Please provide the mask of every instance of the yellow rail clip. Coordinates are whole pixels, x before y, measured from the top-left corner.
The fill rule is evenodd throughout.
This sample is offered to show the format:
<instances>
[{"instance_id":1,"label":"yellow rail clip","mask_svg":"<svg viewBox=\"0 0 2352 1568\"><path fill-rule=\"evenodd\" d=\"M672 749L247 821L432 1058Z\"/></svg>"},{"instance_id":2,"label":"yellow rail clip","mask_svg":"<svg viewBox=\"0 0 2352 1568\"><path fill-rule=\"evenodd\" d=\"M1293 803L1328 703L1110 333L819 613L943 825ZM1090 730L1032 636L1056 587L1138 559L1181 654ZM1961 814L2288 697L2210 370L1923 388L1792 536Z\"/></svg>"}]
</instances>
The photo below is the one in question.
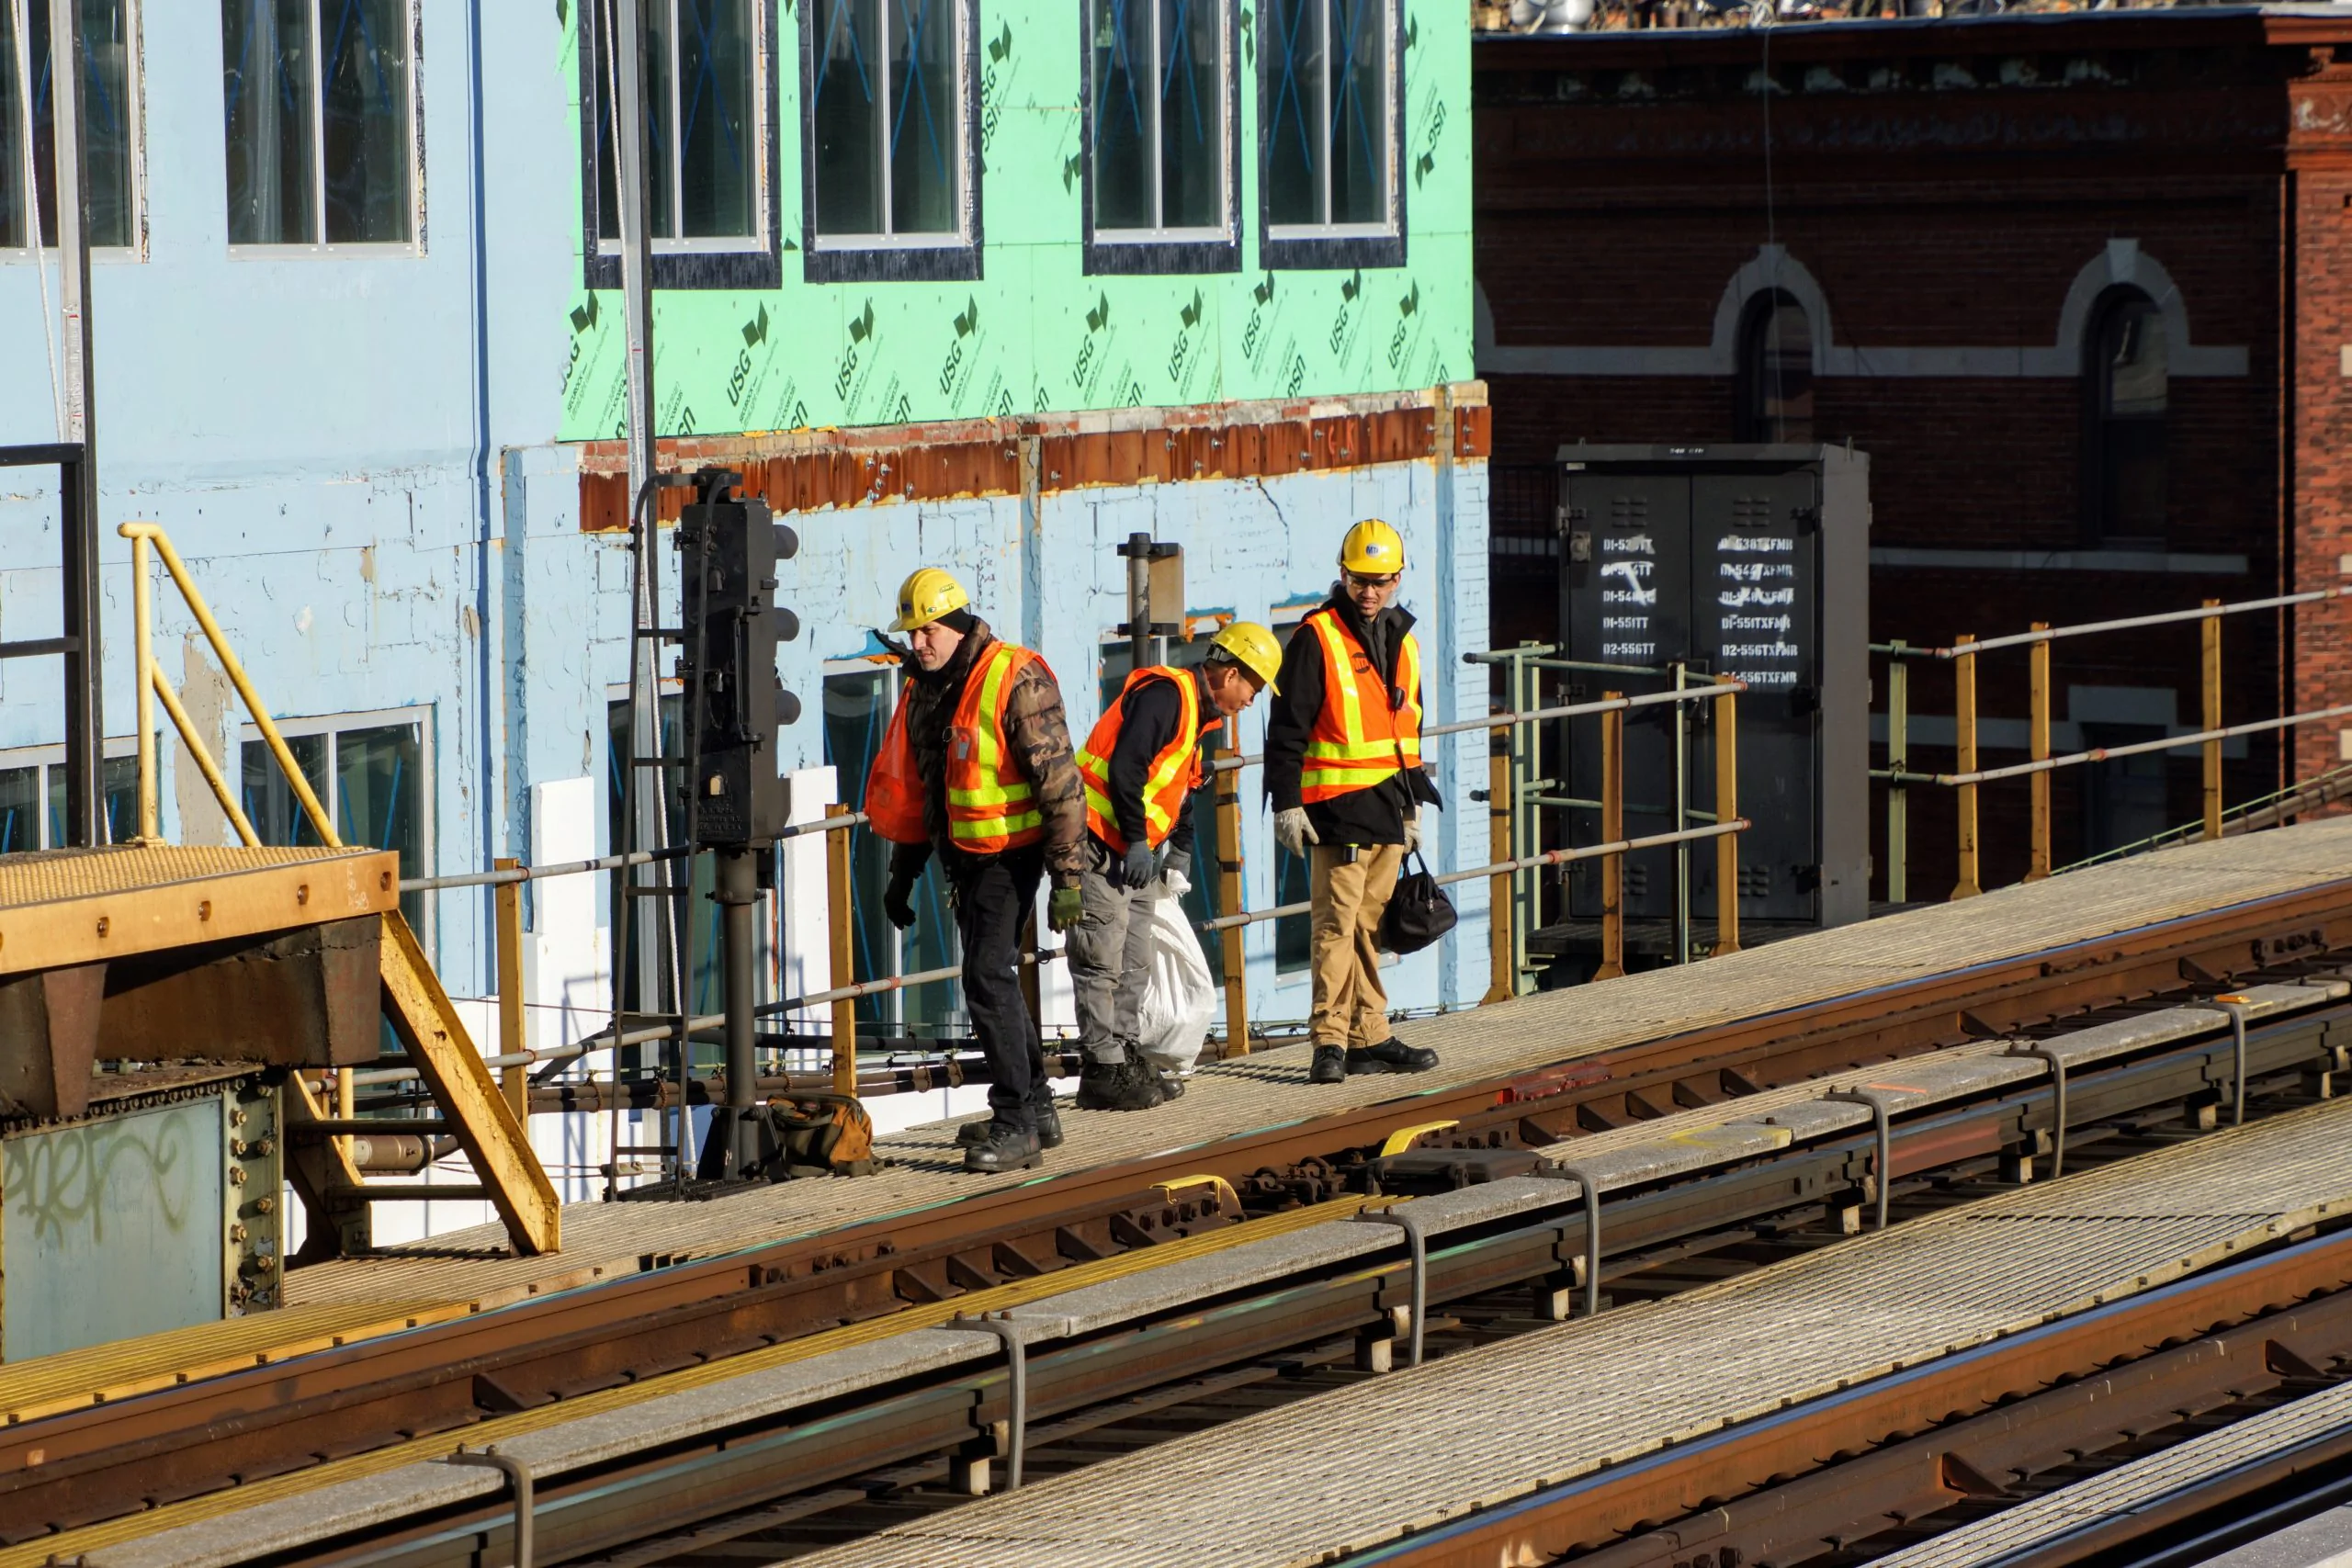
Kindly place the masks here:
<instances>
[{"instance_id":1,"label":"yellow rail clip","mask_svg":"<svg viewBox=\"0 0 2352 1568\"><path fill-rule=\"evenodd\" d=\"M1389 1134L1382 1145L1380 1155L1384 1157L1409 1150L1419 1137L1429 1134L1442 1131L1458 1125L1458 1119L1448 1119L1412 1125L1396 1130Z\"/></svg>"},{"instance_id":2,"label":"yellow rail clip","mask_svg":"<svg viewBox=\"0 0 2352 1568\"><path fill-rule=\"evenodd\" d=\"M1220 1175L1204 1172L1154 1184L1170 1201L1174 1201L1179 1193L1198 1189L1213 1189L1228 1213L1238 1215L1243 1212L1236 1190L1227 1179Z\"/></svg>"}]
</instances>

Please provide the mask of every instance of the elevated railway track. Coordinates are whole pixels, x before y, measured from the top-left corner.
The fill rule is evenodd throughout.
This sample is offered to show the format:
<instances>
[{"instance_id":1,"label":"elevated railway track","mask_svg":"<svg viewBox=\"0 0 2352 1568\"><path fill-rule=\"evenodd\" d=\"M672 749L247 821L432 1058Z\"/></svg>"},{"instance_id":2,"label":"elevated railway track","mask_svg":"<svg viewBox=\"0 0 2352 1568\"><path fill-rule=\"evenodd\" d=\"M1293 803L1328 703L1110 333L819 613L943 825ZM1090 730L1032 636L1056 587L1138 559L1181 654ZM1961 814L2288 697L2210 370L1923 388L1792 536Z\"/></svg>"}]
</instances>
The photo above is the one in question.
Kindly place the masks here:
<instances>
[{"instance_id":1,"label":"elevated railway track","mask_svg":"<svg viewBox=\"0 0 2352 1568\"><path fill-rule=\"evenodd\" d=\"M1592 1283L1626 1301L1868 1224L1883 1168L1897 1218L1973 1179L2017 1179L2056 1152L2055 1078L2064 1070L2073 1162L2164 1139L2163 1123L2228 1122L2241 1088L2258 1116L2328 1091L2344 1067L2343 984L2326 982L2351 940L2352 836L2320 828L2200 848L1707 964L1435 1021L1416 1035L1446 1049L1449 1082L1396 1100L1421 1080L1353 1081L1351 1105L1272 1126L1276 1111L1314 1103L1283 1053L1211 1068L1179 1106L1190 1141L1152 1156L1087 1162L1137 1122L1077 1129L1064 1170L941 1203L947 1129L901 1139L897 1173L688 1206L715 1257L645 1258L566 1290L560 1258L530 1263L546 1292L486 1311L435 1284L528 1289L522 1260L395 1256L332 1266L287 1321L381 1308L393 1331L76 1410L27 1408L0 1443L0 1563L144 1562L136 1542L214 1521L243 1541L204 1562L503 1561L499 1472L472 1472L448 1499L337 1535L322 1498L474 1445L540 1443L564 1458L540 1481L540 1560L665 1561L666 1545L781 1508L809 1519L892 1493L894 1472L971 1476L1009 1441L1009 1372L999 1330L957 1329L956 1317L1108 1292L1107 1317L1025 1361L1024 1411L1047 1443L1219 1398L1247 1403L1298 1369L1408 1360L1415 1274L1431 1345L1464 1323L1533 1325L1581 1305ZM1433 1223L1422 1269L1396 1224L1339 1224L1404 1191ZM618 1204L611 1218L696 1251L676 1206ZM747 1247L745 1229L775 1231L865 1198L870 1218ZM1559 1173L1582 1167L1603 1192L1600 1275L1589 1278L1582 1183ZM581 1460L581 1422L674 1433ZM884 1357L855 1388L805 1382L831 1356ZM912 1373L889 1361L933 1338L982 1342ZM1821 1100L1823 1075L1891 1109L1883 1156L1870 1105ZM312 1533L273 1546L254 1517L279 1502ZM2108 1042L2071 1063L2013 1053L2072 1038ZM650 1407L701 1392L703 1415L664 1429ZM130 1347L110 1363L118 1373L158 1375ZM767 1406L744 1393L767 1376Z\"/></svg>"}]
</instances>

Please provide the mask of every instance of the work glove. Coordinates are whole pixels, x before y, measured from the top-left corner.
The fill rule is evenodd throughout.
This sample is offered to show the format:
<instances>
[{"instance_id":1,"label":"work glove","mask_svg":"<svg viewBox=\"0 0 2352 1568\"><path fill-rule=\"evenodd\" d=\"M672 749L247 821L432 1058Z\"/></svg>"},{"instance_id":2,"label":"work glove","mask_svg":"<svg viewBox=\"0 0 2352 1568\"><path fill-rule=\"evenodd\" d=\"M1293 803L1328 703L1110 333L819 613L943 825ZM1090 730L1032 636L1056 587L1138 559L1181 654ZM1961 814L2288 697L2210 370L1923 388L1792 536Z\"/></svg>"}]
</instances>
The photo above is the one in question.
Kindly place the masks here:
<instances>
[{"instance_id":1,"label":"work glove","mask_svg":"<svg viewBox=\"0 0 2352 1568\"><path fill-rule=\"evenodd\" d=\"M1403 823L1403 845L1405 852L1409 854L1418 851L1421 842L1421 829L1417 808L1413 813L1406 817Z\"/></svg>"},{"instance_id":2,"label":"work glove","mask_svg":"<svg viewBox=\"0 0 2352 1568\"><path fill-rule=\"evenodd\" d=\"M1274 820L1274 834L1278 846L1291 854L1304 858L1306 845L1319 843L1319 837L1309 821L1304 806L1277 811Z\"/></svg>"},{"instance_id":3,"label":"work glove","mask_svg":"<svg viewBox=\"0 0 2352 1568\"><path fill-rule=\"evenodd\" d=\"M1190 876L1193 862L1190 851L1170 849L1164 854L1159 866L1159 879L1180 897L1191 886Z\"/></svg>"},{"instance_id":4,"label":"work glove","mask_svg":"<svg viewBox=\"0 0 2352 1568\"><path fill-rule=\"evenodd\" d=\"M1053 887L1049 896L1047 918L1049 928L1057 933L1065 932L1080 923L1083 911L1081 887L1072 886Z\"/></svg>"},{"instance_id":5,"label":"work glove","mask_svg":"<svg viewBox=\"0 0 2352 1568\"><path fill-rule=\"evenodd\" d=\"M892 879L885 888L883 906L887 918L897 930L904 931L915 924L916 917L910 899L912 886L910 882Z\"/></svg>"},{"instance_id":6,"label":"work glove","mask_svg":"<svg viewBox=\"0 0 2352 1568\"><path fill-rule=\"evenodd\" d=\"M1155 874L1154 856L1149 845L1139 840L1128 846L1122 860L1117 879L1120 885L1130 891L1139 890L1148 885Z\"/></svg>"}]
</instances>

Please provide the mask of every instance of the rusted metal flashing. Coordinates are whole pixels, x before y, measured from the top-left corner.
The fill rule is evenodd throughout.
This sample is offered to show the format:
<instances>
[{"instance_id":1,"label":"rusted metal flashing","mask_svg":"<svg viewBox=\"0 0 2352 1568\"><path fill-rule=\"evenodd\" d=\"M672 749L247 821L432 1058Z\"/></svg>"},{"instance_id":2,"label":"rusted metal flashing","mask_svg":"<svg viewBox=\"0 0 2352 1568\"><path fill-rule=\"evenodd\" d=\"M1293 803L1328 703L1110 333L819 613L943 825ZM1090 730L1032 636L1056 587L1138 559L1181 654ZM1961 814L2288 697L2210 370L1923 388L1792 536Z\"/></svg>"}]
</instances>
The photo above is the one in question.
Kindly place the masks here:
<instances>
[{"instance_id":1,"label":"rusted metal flashing","mask_svg":"<svg viewBox=\"0 0 2352 1568\"><path fill-rule=\"evenodd\" d=\"M665 440L659 445L658 465L664 473L721 464L742 471L745 490L782 513L898 502L1021 494L1021 442L1038 441L1038 487L1043 493L1096 486L1277 476L1435 457L1441 427L1433 391L1366 398L1237 402L1183 407ZM580 518L584 532L623 530L627 518L626 452L622 442L605 441L580 445ZM1452 457L1484 459L1491 451L1491 420L1482 383L1451 388L1453 403ZM661 517L673 521L687 498L684 490L664 490L660 495Z\"/></svg>"}]
</instances>

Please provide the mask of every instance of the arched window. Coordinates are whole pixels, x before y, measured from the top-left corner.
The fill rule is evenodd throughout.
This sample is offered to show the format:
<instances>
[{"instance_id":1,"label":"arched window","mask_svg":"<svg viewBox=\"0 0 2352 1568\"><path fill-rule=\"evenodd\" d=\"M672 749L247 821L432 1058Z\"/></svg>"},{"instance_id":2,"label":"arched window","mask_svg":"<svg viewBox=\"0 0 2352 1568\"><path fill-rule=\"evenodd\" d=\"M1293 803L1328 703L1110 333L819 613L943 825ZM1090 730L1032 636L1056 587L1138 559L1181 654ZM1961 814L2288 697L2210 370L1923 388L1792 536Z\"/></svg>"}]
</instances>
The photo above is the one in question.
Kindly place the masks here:
<instances>
[{"instance_id":1,"label":"arched window","mask_svg":"<svg viewBox=\"0 0 2352 1568\"><path fill-rule=\"evenodd\" d=\"M1739 339L1738 439L1748 442L1808 443L1814 439L1814 364L1810 323L1804 310L1786 291L1773 290L1757 296L1747 307Z\"/></svg>"},{"instance_id":2,"label":"arched window","mask_svg":"<svg viewBox=\"0 0 2352 1568\"><path fill-rule=\"evenodd\" d=\"M2168 348L2165 319L2154 301L2135 289L2116 289L2101 301L2092 315L2086 356L2087 447L2084 481L2086 519L2094 542L2162 543L2166 532Z\"/></svg>"}]
</instances>

